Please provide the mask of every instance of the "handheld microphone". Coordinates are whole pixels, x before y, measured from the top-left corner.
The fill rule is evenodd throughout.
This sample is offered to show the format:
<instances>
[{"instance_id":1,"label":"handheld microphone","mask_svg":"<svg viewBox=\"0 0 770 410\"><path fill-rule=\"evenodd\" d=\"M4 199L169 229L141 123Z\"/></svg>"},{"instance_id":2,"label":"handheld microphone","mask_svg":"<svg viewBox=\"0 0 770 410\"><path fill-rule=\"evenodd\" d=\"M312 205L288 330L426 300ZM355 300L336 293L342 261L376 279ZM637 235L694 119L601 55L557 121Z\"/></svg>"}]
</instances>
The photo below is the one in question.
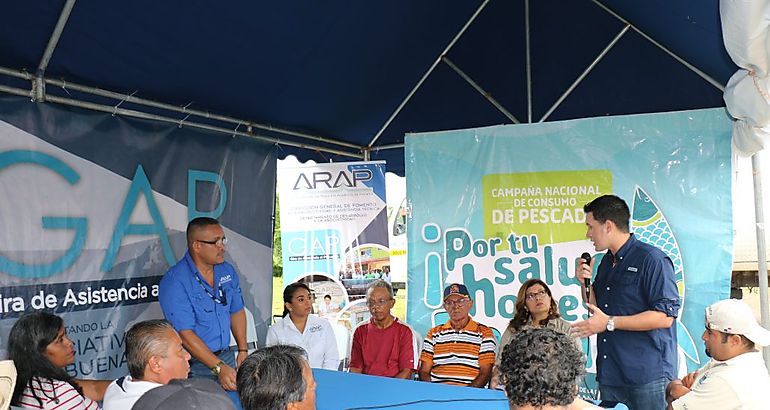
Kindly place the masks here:
<instances>
[{"instance_id":1,"label":"handheld microphone","mask_svg":"<svg viewBox=\"0 0 770 410\"><path fill-rule=\"evenodd\" d=\"M590 279L586 278L584 279L584 283L586 290L586 297L587 303L590 303ZM584 260L586 264L590 264L592 258L590 254L588 252L584 252L581 256L582 257L580 258Z\"/></svg>"}]
</instances>

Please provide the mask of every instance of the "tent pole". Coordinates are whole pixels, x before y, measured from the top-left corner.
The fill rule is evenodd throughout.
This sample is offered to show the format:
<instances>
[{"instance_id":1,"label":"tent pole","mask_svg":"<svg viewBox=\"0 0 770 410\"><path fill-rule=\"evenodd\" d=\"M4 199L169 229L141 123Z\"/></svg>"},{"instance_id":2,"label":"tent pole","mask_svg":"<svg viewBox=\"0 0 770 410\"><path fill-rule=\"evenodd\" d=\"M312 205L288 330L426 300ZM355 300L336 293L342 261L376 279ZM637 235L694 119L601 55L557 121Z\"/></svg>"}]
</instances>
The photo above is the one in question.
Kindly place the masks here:
<instances>
[{"instance_id":1,"label":"tent pole","mask_svg":"<svg viewBox=\"0 0 770 410\"><path fill-rule=\"evenodd\" d=\"M28 90L12 87L7 86L0 84L0 92L4 92L9 94L16 95L29 98L34 100L34 95L32 90Z\"/></svg>"},{"instance_id":2,"label":"tent pole","mask_svg":"<svg viewBox=\"0 0 770 410\"><path fill-rule=\"evenodd\" d=\"M332 139L306 133L294 131L269 125L242 120L232 117L214 114L204 111L188 108L185 106L181 107L138 97L131 95L117 93L93 87L84 86L59 80L51 79L46 79L46 83L69 89L132 103L166 110L225 122L244 125L265 130L317 141L357 149L362 148L357 145Z\"/></svg>"},{"instance_id":3,"label":"tent pole","mask_svg":"<svg viewBox=\"0 0 770 410\"><path fill-rule=\"evenodd\" d=\"M35 77L35 97L36 101L41 102L45 101L45 81L44 83L45 72L67 22L73 8L76 0L67 0L61 12L58 20L39 63Z\"/></svg>"},{"instance_id":4,"label":"tent pole","mask_svg":"<svg viewBox=\"0 0 770 410\"><path fill-rule=\"evenodd\" d=\"M531 66L531 53L530 20L529 0L525 0L524 6L525 8L525 49L526 71L527 95L527 122L532 124L532 89Z\"/></svg>"},{"instance_id":5,"label":"tent pole","mask_svg":"<svg viewBox=\"0 0 770 410\"><path fill-rule=\"evenodd\" d=\"M376 147L377 150L399 149L403 149L406 145L403 143L395 143L397 144L393 144L381 145Z\"/></svg>"},{"instance_id":6,"label":"tent pole","mask_svg":"<svg viewBox=\"0 0 770 410\"><path fill-rule=\"evenodd\" d=\"M622 22L631 26L631 28L651 43L665 52L680 63L708 82L721 91L724 92L725 86L707 74L685 60L655 40L640 29L632 24L627 20L602 3L598 0L591 0L601 8Z\"/></svg>"},{"instance_id":7,"label":"tent pole","mask_svg":"<svg viewBox=\"0 0 770 410\"><path fill-rule=\"evenodd\" d=\"M55 79L45 78L44 83L60 87L66 90L72 90L113 99L120 101L176 112L187 115L191 115L238 125L242 125L298 137L359 150L361 146L320 136L305 133L239 119L232 117L214 114L204 111L189 108L185 106L177 106L138 97L132 94L124 94ZM27 72L0 67L0 74L30 80L36 78Z\"/></svg>"},{"instance_id":8,"label":"tent pole","mask_svg":"<svg viewBox=\"0 0 770 410\"><path fill-rule=\"evenodd\" d=\"M609 51L622 37L631 26L627 24L613 39L584 71L568 88L550 108L538 122L544 122L558 107L580 83Z\"/></svg>"},{"instance_id":9,"label":"tent pole","mask_svg":"<svg viewBox=\"0 0 770 410\"><path fill-rule=\"evenodd\" d=\"M13 77L20 78L26 80L30 80L35 79L33 75L25 71L20 71L7 68L0 66L0 75L5 75Z\"/></svg>"},{"instance_id":10,"label":"tent pole","mask_svg":"<svg viewBox=\"0 0 770 410\"><path fill-rule=\"evenodd\" d=\"M417 83L383 125L379 131L374 136L368 145L371 148L379 138L416 92L422 85L429 75L430 75L441 60L442 56L446 55L463 34L485 7L486 7L490 0L485 0L477 9L446 47L420 79Z\"/></svg>"},{"instance_id":11,"label":"tent pole","mask_svg":"<svg viewBox=\"0 0 770 410\"><path fill-rule=\"evenodd\" d=\"M515 124L521 123L513 114L512 114L507 110L485 90L481 87L462 70L458 67L445 55L441 57L442 61L455 71L459 75L503 114Z\"/></svg>"},{"instance_id":12,"label":"tent pole","mask_svg":"<svg viewBox=\"0 0 770 410\"><path fill-rule=\"evenodd\" d=\"M761 163L759 157L759 153L755 153L752 157L752 164L754 188L755 215L757 244L758 280L760 299L761 325L765 328L770 330L770 314L768 308L768 274L766 248L764 221L764 211L763 207ZM763 355L766 367L770 370L770 348L766 346L763 350Z\"/></svg>"},{"instance_id":13,"label":"tent pole","mask_svg":"<svg viewBox=\"0 0 770 410\"><path fill-rule=\"evenodd\" d=\"M345 151L321 146L310 145L291 141L286 141L266 136L257 135L250 133L231 129L193 122L186 122L183 125L191 127L230 135L237 135L266 142L324 152L356 159L363 159L362 153ZM90 110L122 115L129 117L156 121L174 124L180 124L178 119L121 108L105 105L86 102L73 99L60 97L53 95L47 95L47 102L62 104ZM1 85L0 86L0 92L27 97L32 97L32 91Z\"/></svg>"}]
</instances>

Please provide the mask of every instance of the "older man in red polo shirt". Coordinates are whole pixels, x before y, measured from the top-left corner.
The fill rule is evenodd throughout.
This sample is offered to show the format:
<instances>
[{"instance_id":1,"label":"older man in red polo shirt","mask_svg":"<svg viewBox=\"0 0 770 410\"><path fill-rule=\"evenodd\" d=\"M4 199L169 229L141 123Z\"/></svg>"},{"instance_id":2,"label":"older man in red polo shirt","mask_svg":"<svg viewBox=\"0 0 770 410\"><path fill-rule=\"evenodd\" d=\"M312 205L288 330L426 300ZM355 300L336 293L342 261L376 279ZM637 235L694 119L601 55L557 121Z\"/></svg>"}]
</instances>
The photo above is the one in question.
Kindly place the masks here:
<instances>
[{"instance_id":1,"label":"older man in red polo shirt","mask_svg":"<svg viewBox=\"0 0 770 410\"><path fill-rule=\"evenodd\" d=\"M371 315L371 319L356 328L353 338L350 366L350 372L404 379L410 379L415 369L415 348L413 342L413 333L410 327L391 315L391 310L395 304L394 293L390 283L383 280L377 280L370 284L367 290L367 302Z\"/></svg>"}]
</instances>

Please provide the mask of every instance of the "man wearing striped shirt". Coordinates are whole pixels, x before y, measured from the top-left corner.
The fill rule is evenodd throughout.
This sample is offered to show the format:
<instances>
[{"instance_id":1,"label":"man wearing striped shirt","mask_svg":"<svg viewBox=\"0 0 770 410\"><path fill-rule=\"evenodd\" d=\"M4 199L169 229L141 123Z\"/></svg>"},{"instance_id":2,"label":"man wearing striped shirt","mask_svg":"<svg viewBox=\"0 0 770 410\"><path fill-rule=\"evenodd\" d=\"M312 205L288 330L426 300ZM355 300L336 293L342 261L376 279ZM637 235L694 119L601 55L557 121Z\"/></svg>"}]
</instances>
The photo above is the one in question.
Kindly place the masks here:
<instances>
[{"instance_id":1,"label":"man wearing striped shirt","mask_svg":"<svg viewBox=\"0 0 770 410\"><path fill-rule=\"evenodd\" d=\"M495 359L496 341L491 328L476 322L468 315L473 305L467 287L462 284L450 284L444 291L444 308L450 317L449 321L430 330L425 338L420 359L419 377L422 381L483 388L489 383Z\"/></svg>"}]
</instances>

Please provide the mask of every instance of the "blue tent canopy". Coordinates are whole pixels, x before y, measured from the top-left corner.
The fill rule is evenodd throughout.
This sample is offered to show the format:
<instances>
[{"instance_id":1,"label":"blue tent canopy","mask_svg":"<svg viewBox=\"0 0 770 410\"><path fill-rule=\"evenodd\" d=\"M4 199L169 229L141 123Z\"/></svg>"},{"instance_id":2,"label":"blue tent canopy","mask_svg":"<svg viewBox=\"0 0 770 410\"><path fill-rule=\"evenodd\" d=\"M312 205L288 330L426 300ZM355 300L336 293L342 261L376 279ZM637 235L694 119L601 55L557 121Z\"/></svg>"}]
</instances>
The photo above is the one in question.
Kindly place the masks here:
<instances>
[{"instance_id":1,"label":"blue tent canopy","mask_svg":"<svg viewBox=\"0 0 770 410\"><path fill-rule=\"evenodd\" d=\"M40 101L71 104L76 101L94 109L128 115L136 111L195 126L267 138L279 144L280 155L295 154L302 160L345 161L366 158L388 160L388 170L404 175L403 141L405 133L535 121L692 109L722 106L722 87L736 69L723 47L717 0L699 0L630 2L623 0L537 0L241 1L40 1L10 0L0 6L0 92L29 96Z\"/></svg>"}]
</instances>

